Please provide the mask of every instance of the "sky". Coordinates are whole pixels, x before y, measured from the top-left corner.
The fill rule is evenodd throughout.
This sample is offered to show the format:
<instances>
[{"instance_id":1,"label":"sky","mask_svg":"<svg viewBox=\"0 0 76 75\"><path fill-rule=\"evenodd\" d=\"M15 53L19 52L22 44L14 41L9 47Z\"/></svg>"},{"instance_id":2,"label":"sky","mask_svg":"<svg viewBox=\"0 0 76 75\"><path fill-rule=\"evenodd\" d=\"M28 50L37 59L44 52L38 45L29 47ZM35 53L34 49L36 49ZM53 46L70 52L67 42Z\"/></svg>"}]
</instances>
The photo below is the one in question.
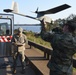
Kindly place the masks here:
<instances>
[{"instance_id":1,"label":"sky","mask_svg":"<svg viewBox=\"0 0 76 75\"><path fill-rule=\"evenodd\" d=\"M46 15L49 17L53 20L55 20L60 18L64 19L62 18L67 18L69 15L74 14L76 15L76 0L0 0L0 13L6 13L2 11L4 10L2 9L6 9L11 8L12 2L13 1L17 2L18 3L19 11L20 13L31 16L35 17L38 15L34 13L32 13L36 11L37 7L39 8L38 11L42 11L50 9L64 4L67 4L71 6L71 8L69 8L60 12L59 12L55 14ZM32 19L17 15L14 15L14 23L17 24L38 24L41 22Z\"/></svg>"}]
</instances>

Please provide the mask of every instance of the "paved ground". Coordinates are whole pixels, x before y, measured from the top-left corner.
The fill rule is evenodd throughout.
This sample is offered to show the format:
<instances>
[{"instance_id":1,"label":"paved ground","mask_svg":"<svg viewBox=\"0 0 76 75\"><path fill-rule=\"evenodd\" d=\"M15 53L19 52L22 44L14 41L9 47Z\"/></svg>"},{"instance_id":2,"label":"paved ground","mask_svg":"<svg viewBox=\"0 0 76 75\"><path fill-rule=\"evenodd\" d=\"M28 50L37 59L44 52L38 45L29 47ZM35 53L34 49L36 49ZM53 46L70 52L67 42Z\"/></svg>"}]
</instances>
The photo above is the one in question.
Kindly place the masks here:
<instances>
[{"instance_id":1,"label":"paved ground","mask_svg":"<svg viewBox=\"0 0 76 75\"><path fill-rule=\"evenodd\" d=\"M15 74L12 74L12 66L13 62L12 61L12 57L3 57L5 58L0 58L0 75L13 75ZM35 73L29 65L27 67L26 65L25 74L24 75L35 75ZM17 73L15 75L22 75L24 74L21 74L21 68L22 70L20 63L18 63L17 68Z\"/></svg>"},{"instance_id":2,"label":"paved ground","mask_svg":"<svg viewBox=\"0 0 76 75\"><path fill-rule=\"evenodd\" d=\"M30 59L33 64L37 66L36 67L44 74L42 75L49 75L49 68L47 66L48 60L45 59L44 56L43 52L37 49L33 48L31 50L29 49L25 51L26 56ZM28 48L29 48L29 47L28 46Z\"/></svg>"},{"instance_id":3,"label":"paved ground","mask_svg":"<svg viewBox=\"0 0 76 75\"><path fill-rule=\"evenodd\" d=\"M21 67L17 67L17 73L15 75L35 75L34 71L29 67L26 67L25 72L25 74L21 74ZM7 68L3 69L0 69L0 75L13 75L15 74L12 74L12 68Z\"/></svg>"},{"instance_id":4,"label":"paved ground","mask_svg":"<svg viewBox=\"0 0 76 75\"><path fill-rule=\"evenodd\" d=\"M33 62L31 63L35 63L34 64L43 74L44 75L49 75L49 70L47 66L47 64L49 60L45 60L43 52L42 52L39 50L34 48L30 49L29 48L27 45L27 50L25 52L26 56ZM74 70L73 75L76 75L76 70Z\"/></svg>"},{"instance_id":5,"label":"paved ground","mask_svg":"<svg viewBox=\"0 0 76 75\"><path fill-rule=\"evenodd\" d=\"M28 45L25 52L26 55L31 61L43 74L44 75L49 75L49 69L47 67L48 60L45 60L43 52L39 51L39 50L34 48L30 49ZM7 57L3 58L0 58L0 75L13 75L12 72L12 68L9 67L12 66L12 58L10 57L7 58ZM24 75L36 75L35 70L34 72L34 68L33 70L29 65L25 67L27 68L25 69L26 73ZM17 70L17 74L14 75L23 75L19 72L22 70L21 69L19 61L18 60ZM74 71L73 75L76 75L76 71Z\"/></svg>"}]
</instances>

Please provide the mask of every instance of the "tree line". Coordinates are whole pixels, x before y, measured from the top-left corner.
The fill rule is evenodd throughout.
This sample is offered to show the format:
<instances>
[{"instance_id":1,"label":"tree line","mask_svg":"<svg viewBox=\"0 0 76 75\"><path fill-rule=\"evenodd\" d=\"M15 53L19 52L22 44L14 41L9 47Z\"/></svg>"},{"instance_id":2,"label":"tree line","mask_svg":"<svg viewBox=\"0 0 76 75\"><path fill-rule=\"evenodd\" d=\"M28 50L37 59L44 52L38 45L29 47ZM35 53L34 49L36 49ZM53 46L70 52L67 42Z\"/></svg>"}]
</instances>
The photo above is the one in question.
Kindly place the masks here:
<instances>
[{"instance_id":1,"label":"tree line","mask_svg":"<svg viewBox=\"0 0 76 75\"><path fill-rule=\"evenodd\" d=\"M47 26L48 31L52 30L53 28L60 27L62 28L65 23L69 20L71 20L76 21L76 15L74 14L72 14L67 17L68 18L62 19L61 18L54 20L56 21L51 21L51 23L47 25L48 27Z\"/></svg>"}]
</instances>

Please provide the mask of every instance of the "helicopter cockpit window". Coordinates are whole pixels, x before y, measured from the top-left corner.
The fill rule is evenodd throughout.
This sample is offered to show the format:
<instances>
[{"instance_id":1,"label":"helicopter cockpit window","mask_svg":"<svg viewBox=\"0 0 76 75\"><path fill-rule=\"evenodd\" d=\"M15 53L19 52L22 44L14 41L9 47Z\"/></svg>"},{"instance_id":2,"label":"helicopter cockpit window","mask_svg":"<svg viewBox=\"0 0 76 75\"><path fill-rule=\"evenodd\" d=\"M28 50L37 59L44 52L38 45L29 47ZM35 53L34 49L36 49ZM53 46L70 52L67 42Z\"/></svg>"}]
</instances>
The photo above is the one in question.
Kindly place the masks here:
<instances>
[{"instance_id":1,"label":"helicopter cockpit window","mask_svg":"<svg viewBox=\"0 0 76 75\"><path fill-rule=\"evenodd\" d=\"M1 36L6 35L11 35L12 32L11 27L11 20L9 19L0 19L0 35L3 35Z\"/></svg>"}]
</instances>

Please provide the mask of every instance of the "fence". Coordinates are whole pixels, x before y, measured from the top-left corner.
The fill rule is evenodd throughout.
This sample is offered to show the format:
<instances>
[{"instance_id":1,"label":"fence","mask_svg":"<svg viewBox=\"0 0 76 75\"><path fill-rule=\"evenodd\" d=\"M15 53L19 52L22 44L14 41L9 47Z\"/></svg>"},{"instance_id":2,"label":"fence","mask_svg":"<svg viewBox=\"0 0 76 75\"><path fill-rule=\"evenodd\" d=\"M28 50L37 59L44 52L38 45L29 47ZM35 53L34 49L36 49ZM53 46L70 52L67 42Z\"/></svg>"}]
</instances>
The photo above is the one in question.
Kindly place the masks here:
<instances>
[{"instance_id":1,"label":"fence","mask_svg":"<svg viewBox=\"0 0 76 75\"><path fill-rule=\"evenodd\" d=\"M33 47L37 48L42 51L44 52L44 56L48 61L52 52L52 50L41 45L31 41L28 41L29 46L30 44L30 49L33 45ZM73 67L75 67L76 69L76 60L74 58L73 60Z\"/></svg>"}]
</instances>

